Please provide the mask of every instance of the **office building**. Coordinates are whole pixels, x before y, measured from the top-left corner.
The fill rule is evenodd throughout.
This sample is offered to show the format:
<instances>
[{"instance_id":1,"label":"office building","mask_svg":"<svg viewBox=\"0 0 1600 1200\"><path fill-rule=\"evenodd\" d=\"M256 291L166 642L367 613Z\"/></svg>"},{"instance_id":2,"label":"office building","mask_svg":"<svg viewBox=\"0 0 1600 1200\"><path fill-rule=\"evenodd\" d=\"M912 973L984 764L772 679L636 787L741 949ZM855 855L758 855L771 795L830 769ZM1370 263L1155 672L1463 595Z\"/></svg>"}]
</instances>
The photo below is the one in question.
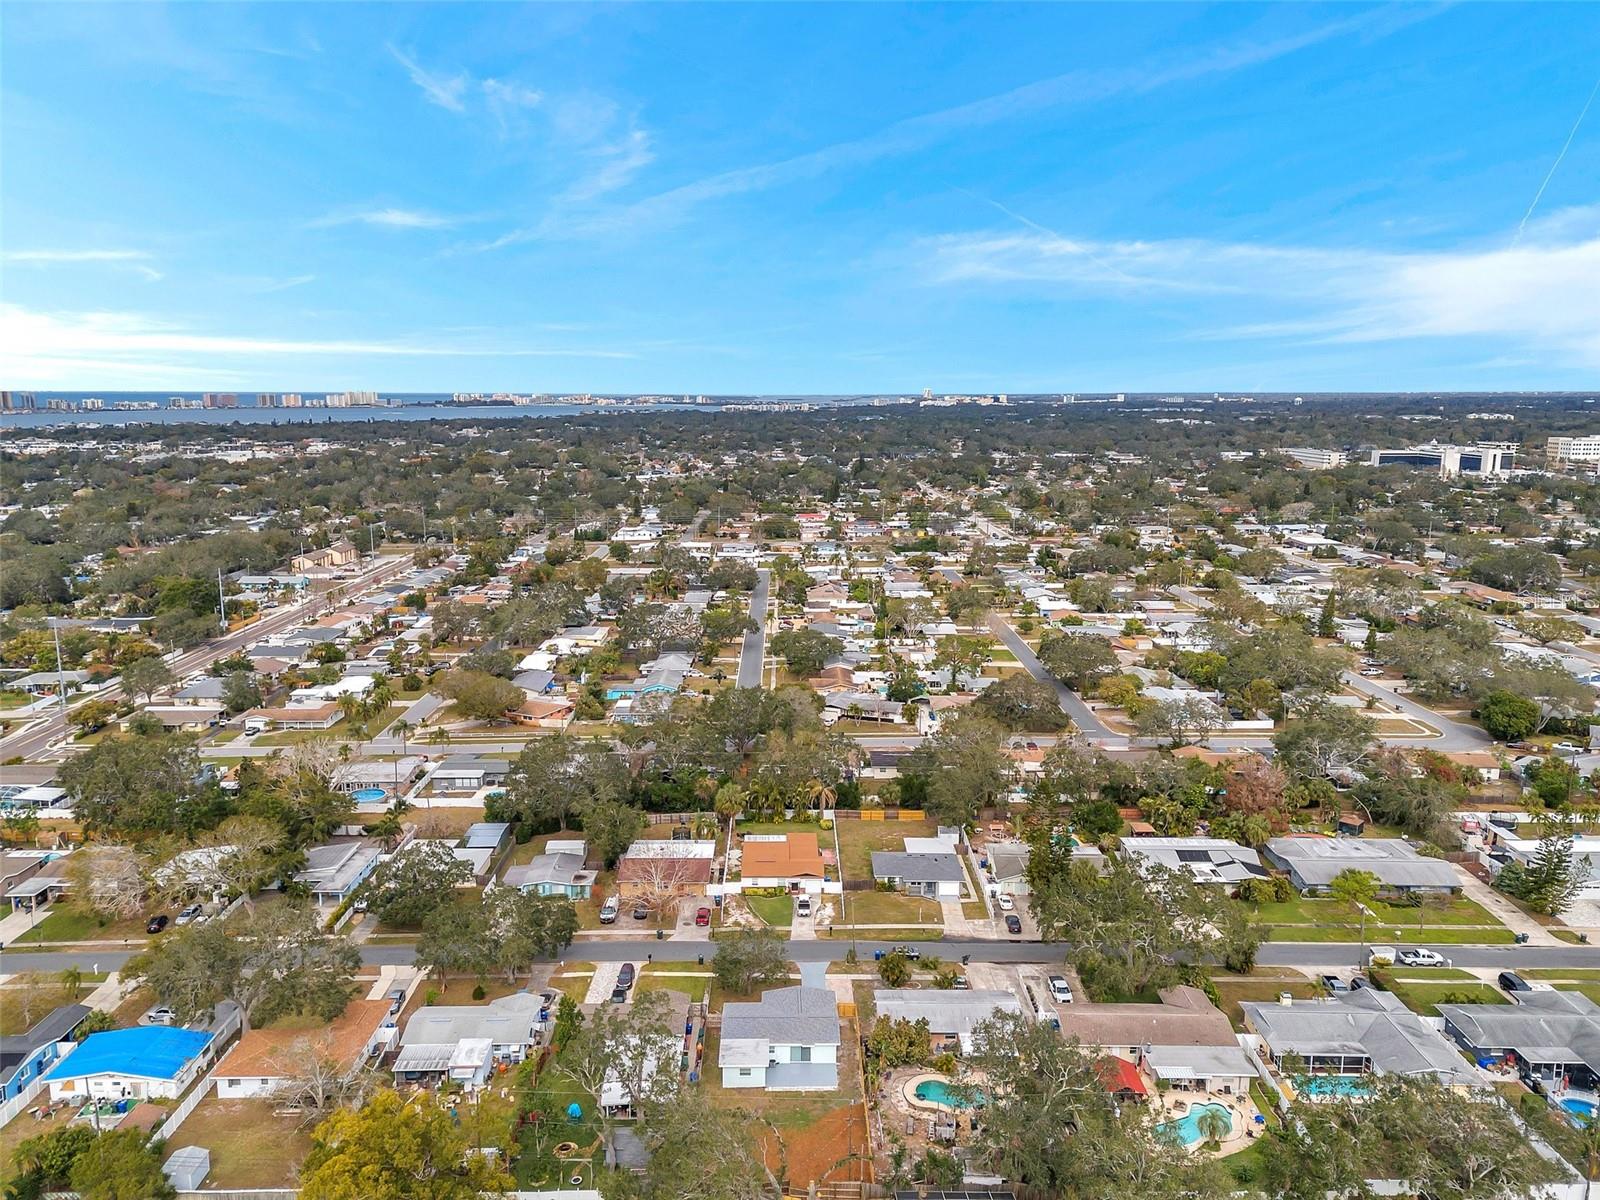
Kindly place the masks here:
<instances>
[{"instance_id":1,"label":"office building","mask_svg":"<svg viewBox=\"0 0 1600 1200\"><path fill-rule=\"evenodd\" d=\"M1551 464L1600 464L1600 436L1586 436L1584 437L1550 437L1547 441L1546 454Z\"/></svg>"},{"instance_id":2,"label":"office building","mask_svg":"<svg viewBox=\"0 0 1600 1200\"><path fill-rule=\"evenodd\" d=\"M1306 447L1284 447L1279 449L1279 453L1294 460L1299 465L1308 469L1319 470L1336 468L1348 464L1349 456L1343 451L1321 449Z\"/></svg>"},{"instance_id":3,"label":"office building","mask_svg":"<svg viewBox=\"0 0 1600 1200\"><path fill-rule=\"evenodd\" d=\"M1371 451L1369 464L1373 466L1407 466L1436 471L1443 479L1464 475L1473 476L1502 477L1511 473L1516 447L1514 443L1480 443L1474 446L1460 446L1430 442L1407 448L1387 450L1377 449Z\"/></svg>"}]
</instances>

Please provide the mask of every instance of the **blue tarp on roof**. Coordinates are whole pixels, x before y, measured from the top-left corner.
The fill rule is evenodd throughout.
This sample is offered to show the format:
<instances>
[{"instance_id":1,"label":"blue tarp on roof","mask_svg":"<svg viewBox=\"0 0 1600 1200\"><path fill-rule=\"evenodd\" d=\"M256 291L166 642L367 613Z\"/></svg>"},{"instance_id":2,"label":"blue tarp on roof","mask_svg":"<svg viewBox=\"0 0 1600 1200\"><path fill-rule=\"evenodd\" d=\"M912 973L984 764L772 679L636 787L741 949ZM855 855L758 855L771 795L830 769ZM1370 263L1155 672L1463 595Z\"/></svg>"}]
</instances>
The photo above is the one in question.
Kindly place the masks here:
<instances>
[{"instance_id":1,"label":"blue tarp on roof","mask_svg":"<svg viewBox=\"0 0 1600 1200\"><path fill-rule=\"evenodd\" d=\"M95 1033L84 1040L77 1049L55 1064L45 1080L72 1079L103 1074L133 1075L156 1079L174 1079L190 1061L202 1052L214 1035L210 1032L158 1026L142 1026Z\"/></svg>"}]
</instances>

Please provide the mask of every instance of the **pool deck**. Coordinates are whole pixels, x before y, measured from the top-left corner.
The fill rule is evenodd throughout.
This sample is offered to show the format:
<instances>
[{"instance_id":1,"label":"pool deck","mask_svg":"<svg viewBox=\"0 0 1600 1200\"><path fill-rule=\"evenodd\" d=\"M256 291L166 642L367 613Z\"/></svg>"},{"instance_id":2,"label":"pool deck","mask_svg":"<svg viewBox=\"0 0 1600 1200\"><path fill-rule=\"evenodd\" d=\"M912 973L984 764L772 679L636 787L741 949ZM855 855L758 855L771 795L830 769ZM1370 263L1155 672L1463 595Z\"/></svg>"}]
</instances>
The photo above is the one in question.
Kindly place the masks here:
<instances>
[{"instance_id":1,"label":"pool deck","mask_svg":"<svg viewBox=\"0 0 1600 1200\"><path fill-rule=\"evenodd\" d=\"M1195 1153L1208 1153L1219 1158L1241 1151L1254 1142L1264 1127L1254 1122L1259 1110L1248 1095L1229 1095L1179 1089L1169 1089L1161 1093L1154 1093L1157 1121L1161 1123L1176 1121L1182 1118L1193 1108L1215 1105L1227 1110L1231 1123L1230 1134L1220 1142L1214 1151L1206 1151L1203 1142L1190 1143L1188 1148Z\"/></svg>"}]
</instances>

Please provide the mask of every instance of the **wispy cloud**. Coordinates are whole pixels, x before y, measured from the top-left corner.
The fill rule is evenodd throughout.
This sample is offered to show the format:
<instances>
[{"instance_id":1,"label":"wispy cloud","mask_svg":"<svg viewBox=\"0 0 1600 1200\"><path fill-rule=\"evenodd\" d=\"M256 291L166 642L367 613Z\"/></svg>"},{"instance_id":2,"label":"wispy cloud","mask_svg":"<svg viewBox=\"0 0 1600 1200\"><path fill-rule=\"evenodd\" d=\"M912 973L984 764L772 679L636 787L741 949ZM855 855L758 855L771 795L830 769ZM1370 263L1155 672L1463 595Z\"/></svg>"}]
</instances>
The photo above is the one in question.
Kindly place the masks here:
<instances>
[{"instance_id":1,"label":"wispy cloud","mask_svg":"<svg viewBox=\"0 0 1600 1200\"><path fill-rule=\"evenodd\" d=\"M124 249L35 249L4 252L0 257L5 262L23 265L60 265L105 263L122 265L138 272L151 281L161 280L164 275L150 264L151 255L144 251Z\"/></svg>"},{"instance_id":2,"label":"wispy cloud","mask_svg":"<svg viewBox=\"0 0 1600 1200\"><path fill-rule=\"evenodd\" d=\"M1039 229L949 235L923 240L914 251L931 281L944 284L1008 286L1147 299L1153 296L1210 298L1195 308L1203 339L1277 338L1304 343L1355 343L1427 338L1498 338L1600 368L1600 208L1554 214L1548 224L1529 225L1520 246L1474 245L1448 251L1407 252L1277 245L1203 240L1101 241L1066 237Z\"/></svg>"},{"instance_id":3,"label":"wispy cloud","mask_svg":"<svg viewBox=\"0 0 1600 1200\"><path fill-rule=\"evenodd\" d=\"M425 68L411 55L389 43L387 50L401 64L429 102L454 113L465 115L475 108L489 116L503 138L514 132L520 115L541 105L544 99L542 91L519 82L492 77L478 79L465 69L451 75L444 75Z\"/></svg>"},{"instance_id":4,"label":"wispy cloud","mask_svg":"<svg viewBox=\"0 0 1600 1200\"><path fill-rule=\"evenodd\" d=\"M105 386L116 381L118 371L147 380L162 371L211 372L214 379L251 361L330 358L413 359L554 359L622 360L637 357L634 349L561 345L530 345L513 340L495 341L492 334L455 342L401 336L388 340L294 338L202 332L175 322L131 312L47 312L0 304L0 376L24 384Z\"/></svg>"},{"instance_id":5,"label":"wispy cloud","mask_svg":"<svg viewBox=\"0 0 1600 1200\"><path fill-rule=\"evenodd\" d=\"M422 92L429 102L453 112L464 112L466 107L464 97L471 78L465 71L448 77L428 72L413 58L392 44L387 44L388 51L407 71L412 81Z\"/></svg>"},{"instance_id":6,"label":"wispy cloud","mask_svg":"<svg viewBox=\"0 0 1600 1200\"><path fill-rule=\"evenodd\" d=\"M706 201L800 183L840 170L863 167L888 159L920 151L957 135L1045 111L1149 93L1179 84L1259 66L1342 36L1381 36L1440 11L1433 7L1390 8L1383 6L1282 38L1240 41L1165 61L1124 68L1071 71L948 108L899 120L867 135L775 161L723 171L626 205L585 215L565 225L560 233L595 235L677 222Z\"/></svg>"},{"instance_id":7,"label":"wispy cloud","mask_svg":"<svg viewBox=\"0 0 1600 1200\"><path fill-rule=\"evenodd\" d=\"M393 229L436 229L447 228L458 224L465 218L436 214L423 211L391 207L376 209L330 213L309 223L314 228L327 228L357 224Z\"/></svg>"}]
</instances>

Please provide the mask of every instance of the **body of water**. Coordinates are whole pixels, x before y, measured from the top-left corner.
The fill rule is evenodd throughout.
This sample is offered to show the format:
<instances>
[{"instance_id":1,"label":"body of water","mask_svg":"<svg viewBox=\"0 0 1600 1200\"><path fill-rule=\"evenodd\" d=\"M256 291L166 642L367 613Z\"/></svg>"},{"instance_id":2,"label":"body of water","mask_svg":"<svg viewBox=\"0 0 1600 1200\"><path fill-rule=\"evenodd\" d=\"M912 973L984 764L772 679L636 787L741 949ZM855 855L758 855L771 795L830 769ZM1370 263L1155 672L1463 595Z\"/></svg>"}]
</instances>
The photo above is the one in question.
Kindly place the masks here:
<instances>
[{"instance_id":1,"label":"body of water","mask_svg":"<svg viewBox=\"0 0 1600 1200\"><path fill-rule=\"evenodd\" d=\"M470 421L545 418L578 415L628 414L689 409L717 411L715 406L660 404L644 406L551 405L531 406L407 405L378 407L291 409L277 408L191 409L168 408L126 411L108 409L101 411L12 413L0 414L0 431L107 426L202 424L207 425L264 425L279 426L391 421Z\"/></svg>"}]
</instances>

